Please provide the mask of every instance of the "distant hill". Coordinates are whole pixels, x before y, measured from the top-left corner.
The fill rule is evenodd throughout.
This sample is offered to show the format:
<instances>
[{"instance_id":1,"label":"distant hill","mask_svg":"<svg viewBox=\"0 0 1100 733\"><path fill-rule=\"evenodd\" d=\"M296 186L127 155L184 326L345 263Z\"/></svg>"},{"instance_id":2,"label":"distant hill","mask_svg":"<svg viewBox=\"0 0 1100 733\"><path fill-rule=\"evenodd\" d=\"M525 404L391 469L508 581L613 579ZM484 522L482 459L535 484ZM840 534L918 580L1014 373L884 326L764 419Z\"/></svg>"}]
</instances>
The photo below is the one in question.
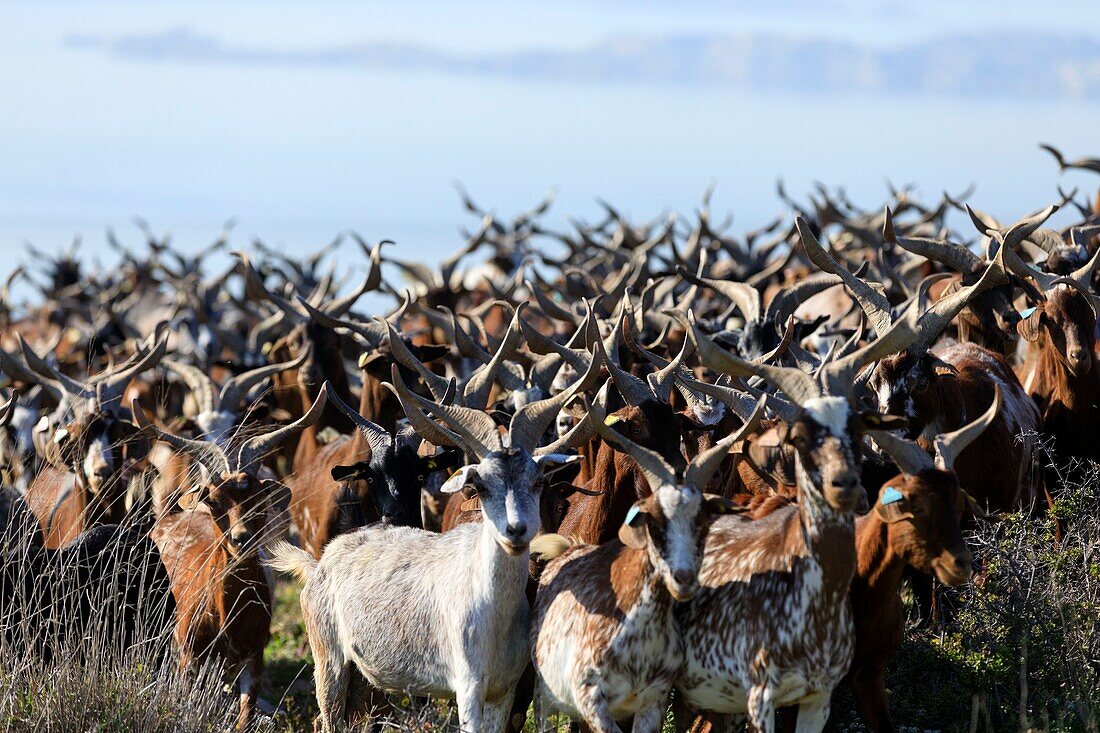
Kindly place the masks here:
<instances>
[{"instance_id":1,"label":"distant hill","mask_svg":"<svg viewBox=\"0 0 1100 733\"><path fill-rule=\"evenodd\" d=\"M180 27L162 33L116 37L74 36L66 40L70 48L100 48L117 57L172 62L341 66L398 70L422 70L524 79L608 83L623 82L713 86L744 89L920 93L1041 98L1100 98L1100 41L1088 37L1014 33L960 35L886 48L827 40L797 39L761 34L644 36L622 35L579 49L548 48L480 55L459 55L424 46L393 42L374 42L293 50L245 46Z\"/></svg>"}]
</instances>

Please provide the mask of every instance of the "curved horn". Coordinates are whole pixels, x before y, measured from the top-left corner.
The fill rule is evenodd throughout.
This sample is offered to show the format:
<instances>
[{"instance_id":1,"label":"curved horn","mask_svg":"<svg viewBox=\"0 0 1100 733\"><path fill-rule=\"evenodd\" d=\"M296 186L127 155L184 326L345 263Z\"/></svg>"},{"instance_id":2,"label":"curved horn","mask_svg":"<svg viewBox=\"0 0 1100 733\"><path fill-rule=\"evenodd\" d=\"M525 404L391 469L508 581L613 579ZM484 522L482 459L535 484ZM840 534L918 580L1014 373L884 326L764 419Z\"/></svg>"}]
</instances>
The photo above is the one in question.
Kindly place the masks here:
<instances>
[{"instance_id":1,"label":"curved horn","mask_svg":"<svg viewBox=\"0 0 1100 733\"><path fill-rule=\"evenodd\" d=\"M237 453L236 470L246 470L284 441L308 427L314 425L321 417L330 389L330 384L326 380L310 409L302 416L293 422L278 428L266 434L257 436L249 439L244 442Z\"/></svg>"},{"instance_id":2,"label":"curved horn","mask_svg":"<svg viewBox=\"0 0 1100 733\"><path fill-rule=\"evenodd\" d=\"M391 387L399 397L418 406L443 421L455 437L460 441L459 446L473 454L480 460L489 454L502 448L500 434L493 419L486 412L453 405L442 405L426 399L410 391L402 379L398 368L395 364L391 371L392 383Z\"/></svg>"},{"instance_id":3,"label":"curved horn","mask_svg":"<svg viewBox=\"0 0 1100 733\"><path fill-rule=\"evenodd\" d=\"M689 355L691 344L690 339L684 339L681 349L676 356L663 367L648 376L647 380L657 398L663 402L668 402L671 396L672 390L676 383L684 360Z\"/></svg>"},{"instance_id":4,"label":"curved horn","mask_svg":"<svg viewBox=\"0 0 1100 733\"><path fill-rule=\"evenodd\" d=\"M682 266L677 266L677 273L684 279L697 286L709 288L730 300L738 307L746 321L755 322L760 320L762 308L761 295L754 287L748 284L731 281L726 281L698 276Z\"/></svg>"},{"instance_id":5,"label":"curved horn","mask_svg":"<svg viewBox=\"0 0 1100 733\"><path fill-rule=\"evenodd\" d=\"M165 359L163 363L166 368L182 379L195 398L200 413L210 413L214 411L216 399L214 382L205 372L195 366L170 359Z\"/></svg>"},{"instance_id":6,"label":"curved horn","mask_svg":"<svg viewBox=\"0 0 1100 733\"><path fill-rule=\"evenodd\" d=\"M83 399L91 398L94 393L52 367L27 344L21 333L17 337L23 357L24 362L36 376L32 381L46 385L59 393L64 393L72 397Z\"/></svg>"},{"instance_id":7,"label":"curved horn","mask_svg":"<svg viewBox=\"0 0 1100 733\"><path fill-rule=\"evenodd\" d=\"M1002 404L1003 396L1000 386L995 386L994 398L989 408L977 419L957 430L939 435L934 439L933 443L936 454L936 465L943 470L952 470L955 461L960 453L982 434L997 416Z\"/></svg>"},{"instance_id":8,"label":"curved horn","mask_svg":"<svg viewBox=\"0 0 1100 733\"><path fill-rule=\"evenodd\" d=\"M17 403L16 395L13 393L12 397L0 407L0 426L6 426L10 423L11 419L14 414Z\"/></svg>"},{"instance_id":9,"label":"curved horn","mask_svg":"<svg viewBox=\"0 0 1100 733\"><path fill-rule=\"evenodd\" d=\"M685 471L683 484L695 486L701 490L705 488L714 472L718 469L733 444L743 439L757 429L763 416L767 396L760 398L749 417L739 429L717 443L712 447L698 454L690 463Z\"/></svg>"},{"instance_id":10,"label":"curved horn","mask_svg":"<svg viewBox=\"0 0 1100 733\"><path fill-rule=\"evenodd\" d=\"M959 289L947 296L941 298L935 303L921 316L919 329L921 334L911 348L924 352L950 323L968 304L971 299L987 289L1007 282L1007 275L1004 264L1007 247L1001 247L978 281L971 285Z\"/></svg>"},{"instance_id":11,"label":"curved horn","mask_svg":"<svg viewBox=\"0 0 1100 733\"><path fill-rule=\"evenodd\" d=\"M526 303L521 303L515 308L511 321L498 349L489 362L476 370L468 379L463 390L463 399L466 406L475 409L485 409L491 391L506 358L512 356L523 339L523 335L519 320Z\"/></svg>"},{"instance_id":12,"label":"curved horn","mask_svg":"<svg viewBox=\"0 0 1100 733\"><path fill-rule=\"evenodd\" d=\"M577 394L589 388L599 377L602 357L598 354L592 360L586 373L579 378L574 384L552 397L525 405L517 411L510 422L509 431L511 445L534 453L539 441L562 408Z\"/></svg>"},{"instance_id":13,"label":"curved horn","mask_svg":"<svg viewBox=\"0 0 1100 733\"><path fill-rule=\"evenodd\" d=\"M131 413L135 424L141 431L146 433L182 452L186 453L208 470L212 475L216 476L230 472L229 462L224 452L215 444L207 441L184 438L163 430L150 422L137 400L133 399L131 403Z\"/></svg>"},{"instance_id":14,"label":"curved horn","mask_svg":"<svg viewBox=\"0 0 1100 733\"><path fill-rule=\"evenodd\" d=\"M376 424L362 417L359 412L351 407L340 398L335 389L328 384L327 388L328 398L335 407L353 422L358 430L363 434L371 448L372 452L385 451L392 442L392 436Z\"/></svg>"},{"instance_id":15,"label":"curved horn","mask_svg":"<svg viewBox=\"0 0 1100 733\"><path fill-rule=\"evenodd\" d=\"M764 318L767 323L785 324L803 302L817 294L842 283L841 277L823 272L801 279L791 287L780 290L772 299L768 305Z\"/></svg>"},{"instance_id":16,"label":"curved horn","mask_svg":"<svg viewBox=\"0 0 1100 733\"><path fill-rule=\"evenodd\" d=\"M471 450L459 435L441 426L436 422L428 417L422 410L405 395L410 394L401 378L399 369L394 365L391 369L393 383L383 383L397 398L406 417L417 434L435 445L451 445L474 455L475 451Z\"/></svg>"},{"instance_id":17,"label":"curved horn","mask_svg":"<svg viewBox=\"0 0 1100 733\"><path fill-rule=\"evenodd\" d=\"M235 411L239 409L248 393L258 384L274 375L290 369L295 369L301 366L310 355L311 349L305 347L297 357L288 361L256 368L230 378L221 388L218 399L218 409L229 411Z\"/></svg>"},{"instance_id":18,"label":"curved horn","mask_svg":"<svg viewBox=\"0 0 1100 733\"><path fill-rule=\"evenodd\" d=\"M449 385L449 381L425 367L410 351L401 337L390 322L376 317L376 320L385 326L388 335L387 342L390 353L398 363L415 372L422 378L432 395L436 400L441 400L447 392Z\"/></svg>"},{"instance_id":19,"label":"curved horn","mask_svg":"<svg viewBox=\"0 0 1100 733\"><path fill-rule=\"evenodd\" d=\"M883 235L884 241L897 244L907 251L944 264L961 273L975 272L982 264L982 259L966 248L950 241L920 237L898 237L895 231L892 211L887 207L885 211L885 222L883 226Z\"/></svg>"},{"instance_id":20,"label":"curved horn","mask_svg":"<svg viewBox=\"0 0 1100 733\"><path fill-rule=\"evenodd\" d=\"M166 352L168 343L169 331L167 322L162 322L156 326L150 341L153 345L144 356L137 355L129 365L90 380L89 385L95 385L101 405L105 406L120 399L127 386L133 378L139 374L152 368L160 363Z\"/></svg>"},{"instance_id":21,"label":"curved horn","mask_svg":"<svg viewBox=\"0 0 1100 733\"><path fill-rule=\"evenodd\" d=\"M662 485L677 485L675 470L658 454L633 442L606 424L607 416L603 405L598 402L591 402L585 397L585 403L589 419L599 437L634 459L654 492Z\"/></svg>"},{"instance_id":22,"label":"curved horn","mask_svg":"<svg viewBox=\"0 0 1100 733\"><path fill-rule=\"evenodd\" d=\"M304 298L298 295L297 299L299 303L306 311L313 322L325 328L347 330L361 338L370 349L377 346L385 336L385 330L376 323L362 324L340 318L334 314L313 306Z\"/></svg>"},{"instance_id":23,"label":"curved horn","mask_svg":"<svg viewBox=\"0 0 1100 733\"><path fill-rule=\"evenodd\" d=\"M866 282L851 273L824 250L803 218L797 217L796 224L799 235L809 258L818 268L841 278L868 317L876 332L881 335L890 328L892 317L890 304L884 295L873 288Z\"/></svg>"},{"instance_id":24,"label":"curved horn","mask_svg":"<svg viewBox=\"0 0 1100 733\"><path fill-rule=\"evenodd\" d=\"M921 328L918 308L912 302L894 324L874 341L851 354L826 365L822 369L823 378L830 394L852 397L854 389L856 375L868 364L895 353L905 350L920 336Z\"/></svg>"},{"instance_id":25,"label":"curved horn","mask_svg":"<svg viewBox=\"0 0 1100 733\"><path fill-rule=\"evenodd\" d=\"M686 319L681 320L698 353L701 362L706 366L716 371L737 377L758 376L773 384L787 395L791 400L800 405L821 395L819 387L811 376L797 369L747 362L721 348L700 331L695 321L693 312L689 311Z\"/></svg>"},{"instance_id":26,"label":"curved horn","mask_svg":"<svg viewBox=\"0 0 1100 733\"><path fill-rule=\"evenodd\" d=\"M1070 276L1074 280L1083 284L1087 287L1091 287L1092 276L1100 262L1100 249L1099 247L1086 264L1074 271ZM1100 231L1100 226L1093 229Z\"/></svg>"},{"instance_id":27,"label":"curved horn","mask_svg":"<svg viewBox=\"0 0 1100 733\"><path fill-rule=\"evenodd\" d=\"M886 453L902 472L908 475L914 475L935 467L935 462L929 454L913 441L898 437L887 431L867 430L869 434L881 450Z\"/></svg>"},{"instance_id":28,"label":"curved horn","mask_svg":"<svg viewBox=\"0 0 1100 733\"><path fill-rule=\"evenodd\" d=\"M616 388L627 403L637 407L645 402L657 398L645 381L624 370L611 360L608 356L603 343L597 339L594 344L598 352L604 359L609 373Z\"/></svg>"}]
</instances>

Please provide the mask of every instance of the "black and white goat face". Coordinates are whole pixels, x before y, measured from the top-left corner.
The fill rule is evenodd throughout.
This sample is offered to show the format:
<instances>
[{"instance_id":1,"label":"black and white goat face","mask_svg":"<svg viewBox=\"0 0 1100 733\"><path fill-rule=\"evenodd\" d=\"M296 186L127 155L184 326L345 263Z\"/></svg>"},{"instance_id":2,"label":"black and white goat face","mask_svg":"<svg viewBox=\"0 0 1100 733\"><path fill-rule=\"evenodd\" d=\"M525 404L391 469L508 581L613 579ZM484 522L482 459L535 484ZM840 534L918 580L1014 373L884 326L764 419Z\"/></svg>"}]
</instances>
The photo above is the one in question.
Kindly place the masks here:
<instances>
[{"instance_id":1,"label":"black and white goat face","mask_svg":"<svg viewBox=\"0 0 1100 733\"><path fill-rule=\"evenodd\" d=\"M848 400L842 397L826 396L807 401L803 406L803 416L790 426L786 439L797 449L803 470L814 491L819 491L833 510L852 511L864 496L856 454L852 444L862 434L862 426L856 424L861 416L854 415Z\"/></svg>"}]
</instances>

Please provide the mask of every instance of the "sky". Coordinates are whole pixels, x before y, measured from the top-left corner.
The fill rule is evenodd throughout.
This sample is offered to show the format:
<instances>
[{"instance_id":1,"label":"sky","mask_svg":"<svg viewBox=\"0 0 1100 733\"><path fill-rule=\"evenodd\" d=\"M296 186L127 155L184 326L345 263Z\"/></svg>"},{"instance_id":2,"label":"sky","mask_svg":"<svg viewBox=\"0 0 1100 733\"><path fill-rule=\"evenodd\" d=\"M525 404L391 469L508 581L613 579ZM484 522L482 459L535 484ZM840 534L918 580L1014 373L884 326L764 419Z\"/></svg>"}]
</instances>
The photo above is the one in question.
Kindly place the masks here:
<instances>
[{"instance_id":1,"label":"sky","mask_svg":"<svg viewBox=\"0 0 1100 733\"><path fill-rule=\"evenodd\" d=\"M672 209L691 212L709 181L717 182L716 209L733 211L737 230L763 223L782 211L773 193L777 177L794 193L818 180L845 186L854 200L873 205L882 199L885 179L916 183L929 199L977 183L976 204L1010 219L1051 200L1057 183L1094 190L1098 181L1084 173L1060 175L1036 143L1053 142L1073 155L1097 154L1100 105L1089 95L915 94L903 90L746 88L676 77L677 69L657 68L625 79L586 71L585 49L611 49L611 65L627 40L733 36L799 42L847 43L859 54L886 54L959 34L979 37L994 46L1044 38L1058 74L1058 52L1083 42L1080 28L1098 28L1100 4L1078 0L1039 4L1020 0L906 3L851 0L583 2L265 2L40 2L0 3L0 271L26 259L25 241L55 251L82 233L87 256L112 261L102 244L104 227L114 226L123 242L141 241L132 219L140 214L158 230L171 229L182 248L197 248L216 236L223 221L236 216L235 245L256 237L296 252L321 245L350 227L368 239L395 238L397 256L431 261L457 248L459 229L477 224L460 208L452 183L460 179L479 201L505 215L528 207L553 187L560 193L553 217L597 217L597 195L641 219ZM518 54L545 64L535 76L500 69ZM351 270L365 266L352 247L341 252ZM483 60L477 71L451 69L469 57Z\"/></svg>"}]
</instances>

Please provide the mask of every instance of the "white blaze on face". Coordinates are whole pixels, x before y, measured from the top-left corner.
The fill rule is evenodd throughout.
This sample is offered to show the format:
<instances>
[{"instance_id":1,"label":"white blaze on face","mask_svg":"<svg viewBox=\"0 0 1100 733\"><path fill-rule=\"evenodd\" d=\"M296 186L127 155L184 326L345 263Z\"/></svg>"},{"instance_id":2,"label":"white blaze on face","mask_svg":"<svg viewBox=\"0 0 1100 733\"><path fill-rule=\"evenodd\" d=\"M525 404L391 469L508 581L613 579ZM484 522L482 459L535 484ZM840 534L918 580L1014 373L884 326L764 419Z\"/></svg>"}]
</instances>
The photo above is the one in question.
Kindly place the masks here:
<instances>
[{"instance_id":1,"label":"white blaze on face","mask_svg":"<svg viewBox=\"0 0 1100 733\"><path fill-rule=\"evenodd\" d=\"M99 488L98 471L104 467L110 467L112 463L112 449L106 434L101 434L89 444L83 463L85 477L90 481L95 488Z\"/></svg>"},{"instance_id":2,"label":"white blaze on face","mask_svg":"<svg viewBox=\"0 0 1100 733\"><path fill-rule=\"evenodd\" d=\"M697 575L699 557L696 540L695 523L701 504L701 492L693 487L679 487L666 485L658 489L656 496L662 512L666 517L665 552L665 560L671 575L681 570Z\"/></svg>"},{"instance_id":3,"label":"white blaze on face","mask_svg":"<svg viewBox=\"0 0 1100 733\"><path fill-rule=\"evenodd\" d=\"M847 399L842 397L826 396L806 401L803 406L807 413L819 424L823 426L835 437L843 437L847 435L850 406Z\"/></svg>"}]
</instances>

